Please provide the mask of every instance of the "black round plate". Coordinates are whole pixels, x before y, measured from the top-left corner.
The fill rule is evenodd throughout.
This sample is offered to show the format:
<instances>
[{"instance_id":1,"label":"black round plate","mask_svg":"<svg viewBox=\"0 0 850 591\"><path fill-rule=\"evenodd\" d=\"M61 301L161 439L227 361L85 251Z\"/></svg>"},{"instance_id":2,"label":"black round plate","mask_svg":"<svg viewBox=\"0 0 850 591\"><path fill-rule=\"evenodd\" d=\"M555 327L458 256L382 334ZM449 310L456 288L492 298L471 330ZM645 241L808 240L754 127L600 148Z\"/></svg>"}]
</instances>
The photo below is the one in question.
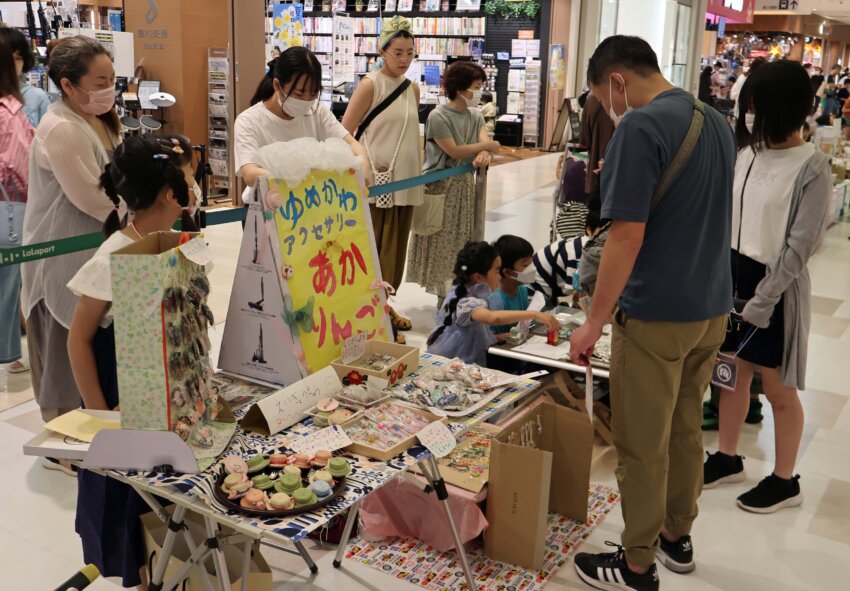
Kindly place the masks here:
<instances>
[{"instance_id":1,"label":"black round plate","mask_svg":"<svg viewBox=\"0 0 850 591\"><path fill-rule=\"evenodd\" d=\"M221 488L224 480L227 475L222 469L222 472L216 481L213 492L217 501L229 508L249 515L263 517L285 517L310 512L330 503L336 499L344 492L346 479L345 477L337 480L330 496L313 504L301 507L285 510L265 510L249 509L241 506L238 499L230 500ZM262 473L271 474L280 470L267 467L268 468L252 474L252 477ZM302 476L302 483L306 483L306 478ZM273 495L275 490L271 489Z\"/></svg>"}]
</instances>

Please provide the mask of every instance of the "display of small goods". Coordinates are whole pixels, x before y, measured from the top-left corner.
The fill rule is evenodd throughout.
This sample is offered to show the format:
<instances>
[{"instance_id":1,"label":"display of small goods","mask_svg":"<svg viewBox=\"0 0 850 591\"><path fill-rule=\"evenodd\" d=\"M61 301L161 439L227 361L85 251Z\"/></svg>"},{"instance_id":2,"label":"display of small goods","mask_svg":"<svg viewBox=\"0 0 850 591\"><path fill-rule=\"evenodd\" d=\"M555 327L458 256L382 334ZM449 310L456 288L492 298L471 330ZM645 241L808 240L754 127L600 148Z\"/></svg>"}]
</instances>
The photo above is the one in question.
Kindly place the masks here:
<instances>
[{"instance_id":1,"label":"display of small goods","mask_svg":"<svg viewBox=\"0 0 850 591\"><path fill-rule=\"evenodd\" d=\"M449 363L429 368L417 377L401 385L392 392L394 396L403 400L431 410L435 410L456 416L461 416L476 409L503 390L495 386L510 376L501 372L484 368L474 364L467 364L459 359L453 359Z\"/></svg>"},{"instance_id":2,"label":"display of small goods","mask_svg":"<svg viewBox=\"0 0 850 591\"><path fill-rule=\"evenodd\" d=\"M162 305L167 317L165 346L168 363L168 380L174 417L173 430L184 440L206 448L214 445L212 428L206 423L215 420L220 408L217 388L211 387L212 369L208 357L211 345L207 329L214 324L213 314L206 302L211 287L202 265L181 265L179 272L169 274L163 294Z\"/></svg>"},{"instance_id":3,"label":"display of small goods","mask_svg":"<svg viewBox=\"0 0 850 591\"><path fill-rule=\"evenodd\" d=\"M459 439L458 445L449 455L439 459L440 474L451 484L476 493L480 491L487 482L489 476L490 454L492 439L498 435L500 429L488 424L482 424L465 432Z\"/></svg>"},{"instance_id":4,"label":"display of small goods","mask_svg":"<svg viewBox=\"0 0 850 591\"><path fill-rule=\"evenodd\" d=\"M341 358L334 360L331 364L337 372L344 386L362 384L366 382L370 376L386 379L391 387L417 369L419 365L419 349L415 347L373 340L366 342L366 349L361 357L348 363L343 363Z\"/></svg>"},{"instance_id":5,"label":"display of small goods","mask_svg":"<svg viewBox=\"0 0 850 591\"><path fill-rule=\"evenodd\" d=\"M239 456L233 455L222 458L221 472L215 487L216 498L227 507L252 515L265 516L285 516L311 511L328 503L343 492L346 478L352 467L345 458L335 457L328 450L318 450L313 457L302 454L284 454L256 455L245 460Z\"/></svg>"},{"instance_id":6,"label":"display of small goods","mask_svg":"<svg viewBox=\"0 0 850 591\"><path fill-rule=\"evenodd\" d=\"M370 387L364 384L346 385L338 398L348 403L361 406L370 406L386 400L391 396L390 390L383 390L379 388Z\"/></svg>"},{"instance_id":7,"label":"display of small goods","mask_svg":"<svg viewBox=\"0 0 850 591\"><path fill-rule=\"evenodd\" d=\"M326 427L330 425L341 425L355 417L363 410L363 406L357 406L346 403L331 397L327 397L319 400L315 406L305 412L312 417L313 423L316 427Z\"/></svg>"},{"instance_id":8,"label":"display of small goods","mask_svg":"<svg viewBox=\"0 0 850 591\"><path fill-rule=\"evenodd\" d=\"M359 417L343 426L346 433L354 443L348 450L374 459L387 460L404 451L416 442L416 433L439 418L431 414L390 402L366 409Z\"/></svg>"},{"instance_id":9,"label":"display of small goods","mask_svg":"<svg viewBox=\"0 0 850 591\"><path fill-rule=\"evenodd\" d=\"M262 399L278 390L278 388L225 374L217 371L210 379L210 388L217 389L217 393L228 403L232 411L236 411L257 401Z\"/></svg>"}]
</instances>

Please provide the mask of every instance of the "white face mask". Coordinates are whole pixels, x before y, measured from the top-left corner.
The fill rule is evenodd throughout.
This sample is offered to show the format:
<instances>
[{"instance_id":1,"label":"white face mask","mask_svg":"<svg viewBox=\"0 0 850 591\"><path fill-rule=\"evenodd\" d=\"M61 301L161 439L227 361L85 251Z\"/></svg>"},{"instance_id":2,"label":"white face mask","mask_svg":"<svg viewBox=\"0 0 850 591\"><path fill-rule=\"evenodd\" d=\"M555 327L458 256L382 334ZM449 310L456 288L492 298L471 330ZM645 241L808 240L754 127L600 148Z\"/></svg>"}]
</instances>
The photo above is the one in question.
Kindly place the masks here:
<instances>
[{"instance_id":1,"label":"white face mask","mask_svg":"<svg viewBox=\"0 0 850 591\"><path fill-rule=\"evenodd\" d=\"M755 119L755 115L752 113L747 113L745 116L745 126L749 133L752 134L754 126Z\"/></svg>"},{"instance_id":2,"label":"white face mask","mask_svg":"<svg viewBox=\"0 0 850 591\"><path fill-rule=\"evenodd\" d=\"M626 104L626 109L624 113L618 116L614 110L613 101L613 83L609 79L609 102L610 104L609 115L615 127L618 125L627 114L634 110L629 104L627 93L625 89L625 80L618 74L624 86L624 96Z\"/></svg>"},{"instance_id":3,"label":"white face mask","mask_svg":"<svg viewBox=\"0 0 850 591\"><path fill-rule=\"evenodd\" d=\"M524 284L529 284L534 282L536 278L536 267L532 264L525 268L522 272L518 272L512 269L506 269L504 273L506 276Z\"/></svg>"},{"instance_id":4,"label":"white face mask","mask_svg":"<svg viewBox=\"0 0 850 591\"><path fill-rule=\"evenodd\" d=\"M198 185L196 181L193 185L192 190L194 194L197 203L201 202L203 195L202 191L199 185Z\"/></svg>"},{"instance_id":5,"label":"white face mask","mask_svg":"<svg viewBox=\"0 0 850 591\"><path fill-rule=\"evenodd\" d=\"M480 103L483 92L480 88L477 90L471 90L472 94L472 98L468 98L462 95L468 107L477 107Z\"/></svg>"},{"instance_id":6,"label":"white face mask","mask_svg":"<svg viewBox=\"0 0 850 591\"><path fill-rule=\"evenodd\" d=\"M285 113L291 117L296 118L306 116L313 108L315 101L307 101L295 98L291 96L286 96L282 101L278 94L278 104Z\"/></svg>"}]
</instances>

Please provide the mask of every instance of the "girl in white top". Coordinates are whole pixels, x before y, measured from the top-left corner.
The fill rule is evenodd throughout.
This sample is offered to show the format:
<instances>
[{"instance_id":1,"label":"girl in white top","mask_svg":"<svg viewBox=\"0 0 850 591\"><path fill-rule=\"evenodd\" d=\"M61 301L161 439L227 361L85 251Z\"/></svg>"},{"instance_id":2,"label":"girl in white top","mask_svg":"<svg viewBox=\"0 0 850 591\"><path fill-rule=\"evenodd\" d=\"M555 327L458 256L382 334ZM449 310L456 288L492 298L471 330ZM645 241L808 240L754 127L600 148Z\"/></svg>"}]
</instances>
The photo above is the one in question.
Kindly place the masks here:
<instances>
[{"instance_id":1,"label":"girl in white top","mask_svg":"<svg viewBox=\"0 0 850 591\"><path fill-rule=\"evenodd\" d=\"M371 168L380 171L392 170L393 181L420 176L422 164L418 111L420 92L418 85L413 83L372 121L361 136L371 162ZM384 63L380 70L371 72L362 79L352 96L343 119L343 126L353 134L372 111L406 81L405 75L415 57L414 40L409 19L396 16L385 22L379 38L379 51ZM370 210L383 279L398 289L402 281L414 207L423 202L423 186L392 193L393 206L388 208L370 207ZM393 311L390 315L395 329L410 330L410 320L401 317Z\"/></svg>"},{"instance_id":2,"label":"girl in white top","mask_svg":"<svg viewBox=\"0 0 850 591\"><path fill-rule=\"evenodd\" d=\"M266 176L270 173L256 163L257 151L264 146L277 142L285 142L304 137L312 137L322 142L329 138L344 139L358 156L364 154L362 147L334 117L327 107L317 100L320 94L322 77L321 64L311 51L303 47L290 47L269 64L269 71L258 87L251 102L252 106L238 115L235 125L234 157L237 175L243 178L248 186L253 187L260 176ZM370 176L364 166L364 174L368 180Z\"/></svg>"},{"instance_id":3,"label":"girl in white top","mask_svg":"<svg viewBox=\"0 0 850 591\"><path fill-rule=\"evenodd\" d=\"M113 208L99 185L99 178L119 140L120 123L114 110L115 76L111 58L105 48L92 39L76 36L60 40L51 47L48 56L48 76L62 92L62 100L52 104L41 121L31 148L29 168L29 196L23 229L23 244L33 244L98 232ZM70 371L66 341L77 298L65 285L92 255L92 249L56 257L43 259L22 265L22 308L27 320L28 344L33 370L33 388L44 419L48 420L78 407L81 401Z\"/></svg>"},{"instance_id":4,"label":"girl in white top","mask_svg":"<svg viewBox=\"0 0 850 591\"><path fill-rule=\"evenodd\" d=\"M775 440L775 464L773 472L736 500L739 508L758 513L770 513L785 507L799 506L803 499L798 475L793 474L804 425L804 414L797 390L805 388L805 370L809 336L811 287L807 265L824 236L830 203L832 178L828 157L800 137L799 131L810 112L813 90L804 68L797 62L783 60L763 65L751 74L740 95L742 116L738 122L739 143L744 145L737 158L732 198L732 275L738 314L745 324L731 323L722 350L735 355L736 374L735 391L723 391L719 400L719 452L708 457L704 470L705 488L745 480L743 458L737 455L739 435L750 405L750 388L755 370L760 373L765 394L773 409ZM776 101L776 88L782 88L783 100Z\"/></svg>"},{"instance_id":5,"label":"girl in white top","mask_svg":"<svg viewBox=\"0 0 850 591\"><path fill-rule=\"evenodd\" d=\"M104 196L111 211L103 229L109 237L67 285L79 298L68 336L70 360L77 386L87 409L114 410L119 406L114 332L109 311L113 292L110 268L110 254L154 232L167 232L182 215L183 230L194 231L189 211L194 200L189 188L194 186L191 168L191 145L182 135L157 138L147 135L129 137L116 151L113 159L100 179L109 197ZM145 554L140 515L149 511L148 505L127 485L86 470L79 470L76 530L82 541L84 562L95 564L104 577L121 577L124 587L144 586ZM119 195L136 215L129 226L123 225L118 211Z\"/></svg>"}]
</instances>

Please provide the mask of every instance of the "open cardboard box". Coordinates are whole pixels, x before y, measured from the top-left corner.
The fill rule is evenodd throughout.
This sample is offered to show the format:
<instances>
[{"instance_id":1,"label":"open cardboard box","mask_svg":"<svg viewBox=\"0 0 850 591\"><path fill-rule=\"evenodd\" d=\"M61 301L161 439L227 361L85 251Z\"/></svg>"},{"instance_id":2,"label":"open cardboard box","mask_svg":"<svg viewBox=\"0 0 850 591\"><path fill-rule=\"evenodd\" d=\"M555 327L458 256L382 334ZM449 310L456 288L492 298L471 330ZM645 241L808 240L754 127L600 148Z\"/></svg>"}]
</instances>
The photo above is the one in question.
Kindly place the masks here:
<instances>
[{"instance_id":1,"label":"open cardboard box","mask_svg":"<svg viewBox=\"0 0 850 591\"><path fill-rule=\"evenodd\" d=\"M389 355L395 358L394 362L382 372L368 369L354 365L343 364L341 357L334 360L331 364L344 384L356 383L351 380L351 375L354 371L362 376L372 376L388 380L391 387L419 368L420 350L416 347L374 340L366 342L364 357L371 354Z\"/></svg>"},{"instance_id":2,"label":"open cardboard box","mask_svg":"<svg viewBox=\"0 0 850 591\"><path fill-rule=\"evenodd\" d=\"M490 526L484 532L484 553L492 559L537 570L543 566L548 515L550 511L582 522L586 521L593 439L593 428L586 414L551 403L545 402L531 410L519 421L508 426L492 443L486 516ZM512 433L519 442L521 428L528 423L533 425L533 436L537 449L509 443ZM543 430L538 432L538 416Z\"/></svg>"},{"instance_id":3,"label":"open cardboard box","mask_svg":"<svg viewBox=\"0 0 850 591\"><path fill-rule=\"evenodd\" d=\"M349 452L382 461L387 461L404 452L418 442L418 440L415 434L386 450L359 443L354 443L344 448ZM439 421L445 423L449 422L446 417L439 417L427 411L422 410L404 405L398 405L413 413L424 417L431 422ZM344 430L363 419L363 415L351 419L342 425Z\"/></svg>"}]
</instances>

